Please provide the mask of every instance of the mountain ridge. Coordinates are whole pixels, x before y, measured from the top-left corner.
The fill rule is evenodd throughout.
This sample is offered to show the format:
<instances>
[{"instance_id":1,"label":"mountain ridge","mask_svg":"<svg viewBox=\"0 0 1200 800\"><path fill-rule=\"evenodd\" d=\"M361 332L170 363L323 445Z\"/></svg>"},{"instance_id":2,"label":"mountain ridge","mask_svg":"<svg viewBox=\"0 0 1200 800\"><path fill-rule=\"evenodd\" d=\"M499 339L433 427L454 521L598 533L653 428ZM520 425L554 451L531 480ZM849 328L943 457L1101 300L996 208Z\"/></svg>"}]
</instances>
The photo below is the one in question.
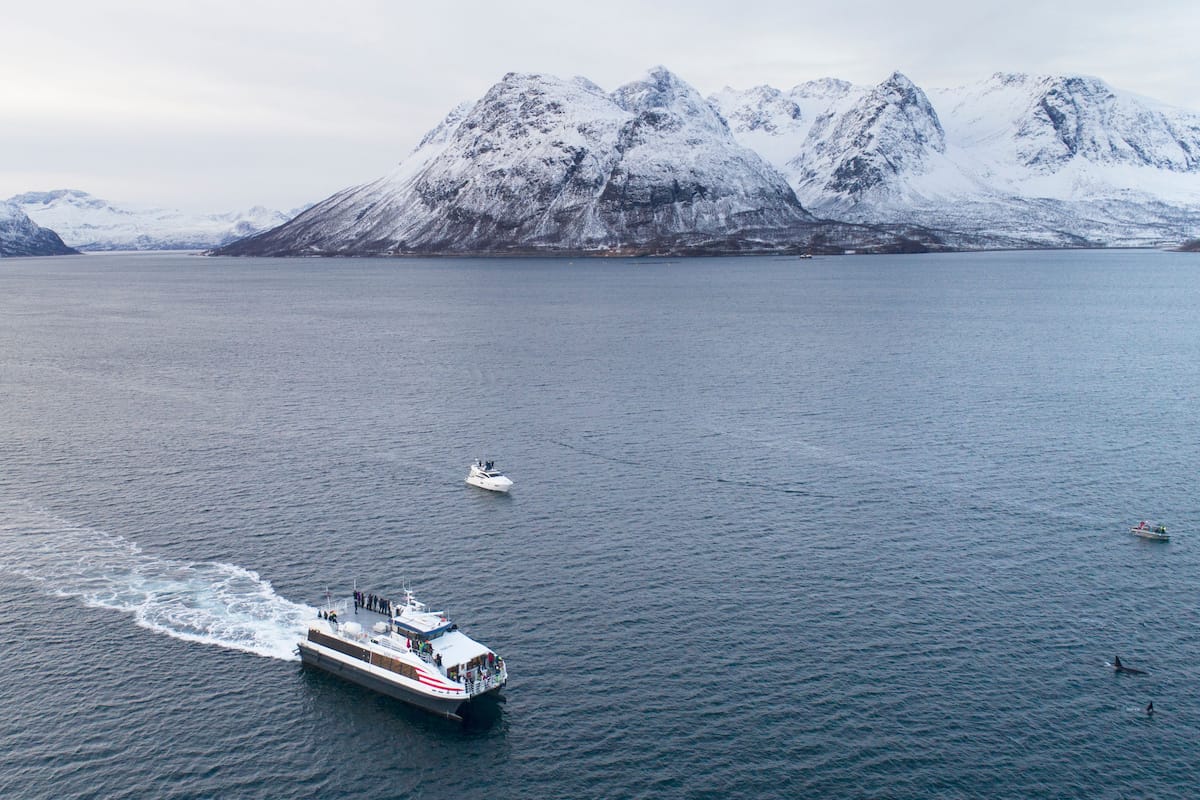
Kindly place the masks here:
<instances>
[{"instance_id":1,"label":"mountain ridge","mask_svg":"<svg viewBox=\"0 0 1200 800\"><path fill-rule=\"evenodd\" d=\"M1200 232L1200 115L1117 90L1095 77L997 73L977 83L951 89L920 90L928 104L889 89L900 73L871 88L830 80L805 83L784 94L799 104L812 123L786 133L768 133L770 126L734 126L735 137L764 153L787 175L801 202L815 213L868 224L915 224L963 235L1006 238L1030 246L1158 246L1175 243ZM728 89L709 98L743 117L755 111L746 107L762 90L758 87L740 94ZM918 119L905 113L919 108L930 124L905 133L902 126L880 129L879 118ZM932 134L934 121L943 128L941 137Z\"/></svg>"},{"instance_id":2,"label":"mountain ridge","mask_svg":"<svg viewBox=\"0 0 1200 800\"><path fill-rule=\"evenodd\" d=\"M189 214L171 209L132 209L118 206L79 189L24 192L7 199L37 223L53 229L72 247L86 251L137 250L206 250L282 224L289 218L286 214L259 206L244 211L212 214Z\"/></svg>"},{"instance_id":3,"label":"mountain ridge","mask_svg":"<svg viewBox=\"0 0 1200 800\"><path fill-rule=\"evenodd\" d=\"M999 73L960 88L924 90L898 71L872 87L829 78L796 84L790 91L762 85L741 91L728 88L707 98L664 67L608 93L587 79L509 72L478 100L454 108L390 175L336 193L284 225L217 250L238 255L555 254L639 255L653 253L790 252L816 248L868 250L1030 247L1161 246L1200 236L1200 115L1121 92L1094 77Z\"/></svg>"}]
</instances>

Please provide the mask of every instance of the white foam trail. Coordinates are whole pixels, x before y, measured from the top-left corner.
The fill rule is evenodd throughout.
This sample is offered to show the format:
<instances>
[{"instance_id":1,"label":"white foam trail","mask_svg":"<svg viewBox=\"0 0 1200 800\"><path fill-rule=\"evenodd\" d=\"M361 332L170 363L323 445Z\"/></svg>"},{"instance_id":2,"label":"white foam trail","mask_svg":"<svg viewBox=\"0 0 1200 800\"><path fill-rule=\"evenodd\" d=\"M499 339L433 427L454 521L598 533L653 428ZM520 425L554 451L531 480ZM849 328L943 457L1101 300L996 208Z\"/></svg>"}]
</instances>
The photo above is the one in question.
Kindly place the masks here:
<instances>
[{"instance_id":1,"label":"white foam trail","mask_svg":"<svg viewBox=\"0 0 1200 800\"><path fill-rule=\"evenodd\" d=\"M251 570L218 562L176 562L143 553L135 543L100 530L76 525L26 502L0 502L0 571L28 577L58 596L76 599L89 606L112 609L131 614L138 625L179 639L215 645L271 658L294 660L296 643L317 611L310 606L294 603L276 595L270 583Z\"/></svg>"}]
</instances>

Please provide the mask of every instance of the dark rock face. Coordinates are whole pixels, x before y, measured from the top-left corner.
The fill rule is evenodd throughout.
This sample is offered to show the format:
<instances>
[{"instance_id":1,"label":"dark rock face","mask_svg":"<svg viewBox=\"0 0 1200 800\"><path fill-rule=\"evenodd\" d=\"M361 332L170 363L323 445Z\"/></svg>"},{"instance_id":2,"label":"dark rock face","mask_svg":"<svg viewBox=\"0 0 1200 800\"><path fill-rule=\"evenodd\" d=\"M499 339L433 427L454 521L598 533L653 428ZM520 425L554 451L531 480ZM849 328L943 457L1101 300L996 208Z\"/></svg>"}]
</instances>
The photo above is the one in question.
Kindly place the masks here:
<instances>
[{"instance_id":1,"label":"dark rock face","mask_svg":"<svg viewBox=\"0 0 1200 800\"><path fill-rule=\"evenodd\" d=\"M704 252L770 252L782 248L815 219L802 208L783 176L756 154L736 143L724 119L694 89L661 67L609 95L585 80L565 81L546 76L509 74L469 110L458 109L432 132L395 173L376 182L339 193L277 229L223 248L219 255L372 255L418 253L553 253L628 254Z\"/></svg>"},{"instance_id":2,"label":"dark rock face","mask_svg":"<svg viewBox=\"0 0 1200 800\"><path fill-rule=\"evenodd\" d=\"M1200 169L1200 128L1152 108L1121 97L1100 79L1080 77L1056 77L1036 79L1023 78L1036 95L1017 132L1023 164L1051 173L1077 157L1094 163L1145 166L1176 172L1194 172ZM1021 76L1008 76L1010 83L1021 80Z\"/></svg>"},{"instance_id":3,"label":"dark rock face","mask_svg":"<svg viewBox=\"0 0 1200 800\"><path fill-rule=\"evenodd\" d=\"M941 153L945 152L945 134L939 119L925 93L898 71L864 96L848 111L836 119L832 115L816 121L808 139L813 145L791 163L800 173L799 183L819 181L827 174L822 191L847 198L849 202L858 203L867 192L885 184L892 175L921 170L929 152Z\"/></svg>"},{"instance_id":4,"label":"dark rock face","mask_svg":"<svg viewBox=\"0 0 1200 800\"><path fill-rule=\"evenodd\" d=\"M66 246L54 231L38 226L16 206L8 203L0 203L0 257L59 255L77 254L76 250Z\"/></svg>"}]
</instances>

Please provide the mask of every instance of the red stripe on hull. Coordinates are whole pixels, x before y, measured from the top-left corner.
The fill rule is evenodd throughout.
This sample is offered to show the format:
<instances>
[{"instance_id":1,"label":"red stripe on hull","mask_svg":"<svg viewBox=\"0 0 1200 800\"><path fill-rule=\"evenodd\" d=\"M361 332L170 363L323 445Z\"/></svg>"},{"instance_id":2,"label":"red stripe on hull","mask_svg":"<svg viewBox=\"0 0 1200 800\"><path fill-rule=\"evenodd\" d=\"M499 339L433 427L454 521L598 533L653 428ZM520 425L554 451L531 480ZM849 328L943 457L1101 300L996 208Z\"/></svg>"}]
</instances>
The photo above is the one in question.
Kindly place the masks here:
<instances>
[{"instance_id":1,"label":"red stripe on hull","mask_svg":"<svg viewBox=\"0 0 1200 800\"><path fill-rule=\"evenodd\" d=\"M431 676L418 672L417 679L423 684L440 689L454 691L462 691L461 687L453 685L449 685Z\"/></svg>"}]
</instances>

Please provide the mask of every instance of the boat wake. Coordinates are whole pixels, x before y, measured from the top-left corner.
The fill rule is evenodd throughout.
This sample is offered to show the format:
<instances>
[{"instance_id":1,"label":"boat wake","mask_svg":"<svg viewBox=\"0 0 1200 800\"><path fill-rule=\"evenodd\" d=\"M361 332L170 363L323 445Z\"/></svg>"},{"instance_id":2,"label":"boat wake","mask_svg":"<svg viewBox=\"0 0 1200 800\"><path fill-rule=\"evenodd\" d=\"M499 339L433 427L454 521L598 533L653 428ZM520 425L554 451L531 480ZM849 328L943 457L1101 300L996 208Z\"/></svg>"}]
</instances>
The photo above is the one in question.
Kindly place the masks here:
<instances>
[{"instance_id":1,"label":"boat wake","mask_svg":"<svg viewBox=\"0 0 1200 800\"><path fill-rule=\"evenodd\" d=\"M833 499L833 495L818 493L797 484L783 484L721 476L710 470L706 470L703 466L689 465L689 474L695 476L702 475L716 485L753 489L768 492L818 498ZM677 468L676 464L666 460L658 461L650 459L640 461L614 456L596 449L578 445L558 439L548 439L550 443L585 456L591 459L652 470L658 473L668 474Z\"/></svg>"},{"instance_id":2,"label":"boat wake","mask_svg":"<svg viewBox=\"0 0 1200 800\"><path fill-rule=\"evenodd\" d=\"M130 614L138 626L179 639L213 645L272 658L296 661L295 646L316 609L286 600L275 593L270 583L251 570L219 562L177 562L145 553L136 544L117 535L71 523L27 502L0 503L0 572L31 579L49 593L79 601L88 606L111 609Z\"/></svg>"}]
</instances>

